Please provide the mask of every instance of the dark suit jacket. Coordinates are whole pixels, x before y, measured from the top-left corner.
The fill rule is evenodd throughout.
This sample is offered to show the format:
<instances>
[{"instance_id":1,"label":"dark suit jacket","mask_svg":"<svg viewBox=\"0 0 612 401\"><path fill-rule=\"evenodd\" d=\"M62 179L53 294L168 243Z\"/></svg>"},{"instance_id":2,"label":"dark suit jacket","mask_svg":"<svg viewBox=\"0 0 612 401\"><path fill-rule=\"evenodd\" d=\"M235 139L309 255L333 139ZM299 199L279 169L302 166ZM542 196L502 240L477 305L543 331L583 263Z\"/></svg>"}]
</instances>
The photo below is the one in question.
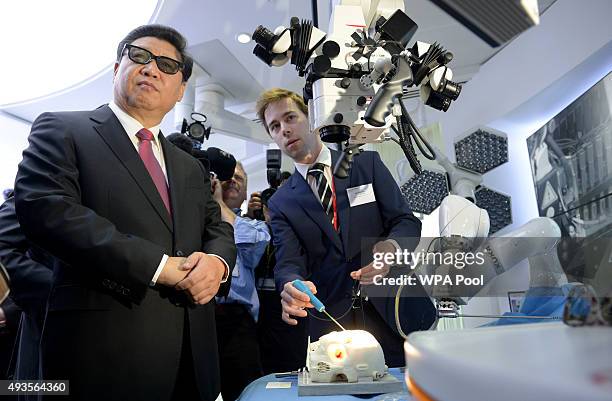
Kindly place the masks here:
<instances>
[{"instance_id":1,"label":"dark suit jacket","mask_svg":"<svg viewBox=\"0 0 612 401\"><path fill-rule=\"evenodd\" d=\"M355 157L348 177L344 179L334 178L337 208L340 230L336 232L324 213L319 201L302 175L297 170L281 188L269 199L269 204L277 262L274 272L277 289L282 290L284 284L295 279L304 279L313 281L317 287L317 294L331 314L338 316L350 308L354 282L350 277L350 272L359 269L372 261L372 247L377 241L388 238L394 239L404 248L415 249L421 230L421 223L411 212L396 183L376 152L366 151ZM411 297L403 297L400 309L402 327L405 332L429 328L433 322L434 316L433 305L422 290L418 289ZM379 299L372 299L374 306L394 331L395 325L393 306L394 288L386 288L384 295L378 291ZM376 201L351 207L346 189L366 184L372 185ZM319 334L313 326L317 321L310 320L310 333L315 336ZM340 153L332 150L332 160L334 165Z\"/></svg>"},{"instance_id":2,"label":"dark suit jacket","mask_svg":"<svg viewBox=\"0 0 612 401\"><path fill-rule=\"evenodd\" d=\"M45 263L50 264L52 260L39 249L32 248L21 230L15 211L15 197L9 197L0 207L0 259L4 264L11 280L11 296L21 309L27 312L35 312L43 310L51 283L52 275L52 267L47 267Z\"/></svg>"},{"instance_id":3,"label":"dark suit jacket","mask_svg":"<svg viewBox=\"0 0 612 401\"><path fill-rule=\"evenodd\" d=\"M165 159L173 214L170 218L152 180L131 141L108 105L93 111L52 113L42 114L33 124L28 147L20 164L15 185L16 211L23 230L29 240L47 251L64 264L55 266L42 343L45 379L69 377L72 395L89 399L129 399L166 400L170 398L178 369L184 330L189 329L196 380L203 399L214 399L219 390L218 361L213 303L194 308L183 294L163 286L150 287L150 282L164 254L171 256L187 256L197 250L222 256L230 266L234 266L236 254L232 226L221 221L219 206L211 197L209 176L198 161L159 136ZM227 292L229 282L222 287Z\"/></svg>"},{"instance_id":4,"label":"dark suit jacket","mask_svg":"<svg viewBox=\"0 0 612 401\"><path fill-rule=\"evenodd\" d=\"M11 280L11 296L23 312L18 334L19 344L15 354L17 359L14 377L19 380L32 379L42 379L39 364L39 346L46 303L52 280L52 258L40 250L32 247L25 237L19 225L15 211L14 197L10 196L0 207L0 259L5 265Z\"/></svg>"}]
</instances>

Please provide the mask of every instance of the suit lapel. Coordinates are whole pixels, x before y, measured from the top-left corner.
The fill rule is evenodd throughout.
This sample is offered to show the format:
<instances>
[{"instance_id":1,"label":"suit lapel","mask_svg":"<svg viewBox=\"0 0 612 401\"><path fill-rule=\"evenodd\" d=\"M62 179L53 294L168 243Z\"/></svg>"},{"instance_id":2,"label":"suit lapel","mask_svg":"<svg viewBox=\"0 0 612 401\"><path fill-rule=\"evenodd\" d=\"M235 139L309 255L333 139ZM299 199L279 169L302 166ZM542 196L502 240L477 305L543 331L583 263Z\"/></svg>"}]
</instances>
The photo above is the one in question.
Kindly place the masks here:
<instances>
[{"instance_id":1,"label":"suit lapel","mask_svg":"<svg viewBox=\"0 0 612 401\"><path fill-rule=\"evenodd\" d=\"M350 182L350 171L349 173L349 177L345 178L339 178L334 176L333 179L335 188L336 200L336 204L338 213L338 217L340 225L340 232L344 254L349 255L348 251L349 241L349 232L350 206L346 190L349 186ZM332 171L340 155L340 152L331 150L332 160Z\"/></svg>"},{"instance_id":2,"label":"suit lapel","mask_svg":"<svg viewBox=\"0 0 612 401\"><path fill-rule=\"evenodd\" d=\"M328 236L334 245L342 252L342 246L339 235L335 231L323 209L319 201L302 175L296 170L292 176L291 185L294 199L320 228L324 234Z\"/></svg>"},{"instance_id":3,"label":"suit lapel","mask_svg":"<svg viewBox=\"0 0 612 401\"><path fill-rule=\"evenodd\" d=\"M137 185L143 192L168 229L172 232L172 223L162 200L152 179L133 145L119 121L107 105L93 111L91 118L94 122L93 127L98 133L127 170L134 180Z\"/></svg>"}]
</instances>

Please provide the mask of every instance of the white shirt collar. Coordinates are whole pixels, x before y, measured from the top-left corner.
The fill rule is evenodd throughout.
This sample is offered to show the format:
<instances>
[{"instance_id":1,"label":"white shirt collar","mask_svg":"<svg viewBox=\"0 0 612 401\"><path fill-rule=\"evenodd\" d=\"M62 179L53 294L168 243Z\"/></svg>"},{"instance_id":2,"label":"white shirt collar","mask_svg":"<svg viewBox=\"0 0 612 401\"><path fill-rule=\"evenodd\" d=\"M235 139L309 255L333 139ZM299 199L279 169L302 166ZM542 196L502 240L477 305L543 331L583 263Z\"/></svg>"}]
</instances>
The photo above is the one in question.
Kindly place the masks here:
<instances>
[{"instance_id":1,"label":"white shirt collar","mask_svg":"<svg viewBox=\"0 0 612 401\"><path fill-rule=\"evenodd\" d=\"M331 153L329 149L324 145L322 145L322 148L317 158L314 163L308 164L304 164L295 162L295 166L297 171L307 180L307 176L308 170L313 164L318 163L323 164L328 167L331 167L332 161Z\"/></svg>"},{"instance_id":2,"label":"white shirt collar","mask_svg":"<svg viewBox=\"0 0 612 401\"><path fill-rule=\"evenodd\" d=\"M109 102L109 107L113 112L116 116L124 129L132 141L134 142L135 135L143 128L147 128L153 135L155 144L159 146L158 140L158 136L160 131L160 126L158 125L151 127L144 127L141 123L119 107L114 101ZM136 144L138 141L136 138Z\"/></svg>"}]
</instances>

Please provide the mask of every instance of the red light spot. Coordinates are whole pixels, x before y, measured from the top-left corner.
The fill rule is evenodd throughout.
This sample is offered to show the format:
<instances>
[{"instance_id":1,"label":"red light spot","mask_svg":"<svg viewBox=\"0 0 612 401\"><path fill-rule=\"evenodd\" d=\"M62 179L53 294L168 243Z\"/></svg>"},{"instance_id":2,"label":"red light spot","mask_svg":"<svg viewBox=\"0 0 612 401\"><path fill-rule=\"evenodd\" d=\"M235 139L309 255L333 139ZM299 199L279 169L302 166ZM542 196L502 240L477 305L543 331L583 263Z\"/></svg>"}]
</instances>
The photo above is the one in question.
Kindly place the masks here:
<instances>
[{"instance_id":1,"label":"red light spot","mask_svg":"<svg viewBox=\"0 0 612 401\"><path fill-rule=\"evenodd\" d=\"M342 358L343 354L341 350L337 350L335 354L336 358L338 358L338 359Z\"/></svg>"}]
</instances>

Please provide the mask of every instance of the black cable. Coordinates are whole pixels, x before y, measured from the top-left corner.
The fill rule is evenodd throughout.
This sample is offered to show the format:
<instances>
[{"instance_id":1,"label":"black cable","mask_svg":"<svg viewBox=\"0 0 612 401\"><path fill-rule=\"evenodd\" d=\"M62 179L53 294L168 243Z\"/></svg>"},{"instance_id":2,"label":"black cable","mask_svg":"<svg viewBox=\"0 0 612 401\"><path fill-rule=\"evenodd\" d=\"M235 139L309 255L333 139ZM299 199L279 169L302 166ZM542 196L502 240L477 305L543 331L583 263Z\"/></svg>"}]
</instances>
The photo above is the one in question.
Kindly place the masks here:
<instances>
[{"instance_id":1,"label":"black cable","mask_svg":"<svg viewBox=\"0 0 612 401\"><path fill-rule=\"evenodd\" d=\"M355 303L355 298L354 298L351 303L347 310L342 313L339 317L334 317L334 319L339 320L343 318L352 310ZM308 309L306 309L307 313L313 318L317 320L323 321L332 322L332 320L328 318L324 318L316 316Z\"/></svg>"},{"instance_id":2,"label":"black cable","mask_svg":"<svg viewBox=\"0 0 612 401\"><path fill-rule=\"evenodd\" d=\"M430 160L435 160L435 152L431 146L421 133L419 129L411 118L402 101L399 98L399 103L401 107L402 111L402 115L406 120L412 129L412 137L414 137L415 142L417 146L423 155L425 157ZM426 146L430 154L425 151L419 142L419 139Z\"/></svg>"},{"instance_id":3,"label":"black cable","mask_svg":"<svg viewBox=\"0 0 612 401\"><path fill-rule=\"evenodd\" d=\"M355 281L352 291L353 292L352 296L352 300L350 305L347 310L346 310L339 316L333 318L339 321L346 316L347 316L350 311L354 308L356 300L359 299L361 312L362 312L362 317L364 324L365 328L365 315L363 311L363 301L361 295L357 296L357 294L360 294L360 289L361 285L359 281ZM314 315L315 314L308 309L306 309L307 313L313 318L317 320L322 321L331 322L332 320L328 318L319 317ZM355 321L352 322L355 323Z\"/></svg>"},{"instance_id":4,"label":"black cable","mask_svg":"<svg viewBox=\"0 0 612 401\"><path fill-rule=\"evenodd\" d=\"M413 140L423 156L430 160L435 160L435 152L431 146L421 133L419 129L413 121L400 98L398 99L402 112L402 116L396 116L396 128L392 124L391 127L398 137L398 141L394 141L399 144L403 151L407 159L412 170L417 174L421 174L423 170L413 145Z\"/></svg>"},{"instance_id":5,"label":"black cable","mask_svg":"<svg viewBox=\"0 0 612 401\"><path fill-rule=\"evenodd\" d=\"M414 149L413 142L413 138L415 138L415 134L413 129L407 121L405 120L403 116L402 115L401 121L403 125L404 129L404 132L407 138L407 145L416 158L416 152ZM419 145L419 143L415 140L419 149L423 154L423 151ZM420 168L420 162L417 157L416 161L417 160Z\"/></svg>"},{"instance_id":6,"label":"black cable","mask_svg":"<svg viewBox=\"0 0 612 401\"><path fill-rule=\"evenodd\" d=\"M398 142L404 153L407 159L412 170L417 174L422 174L422 168L414 150L414 149L411 145L409 138L404 132L404 125L401 120L400 116L396 116L397 125L397 129L392 124L391 127L398 136L399 142Z\"/></svg>"},{"instance_id":7,"label":"black cable","mask_svg":"<svg viewBox=\"0 0 612 401\"><path fill-rule=\"evenodd\" d=\"M363 329L366 329L366 323L364 307L364 300L360 293L360 285L358 286L359 298L360 308L362 323L361 327L363 327Z\"/></svg>"},{"instance_id":8,"label":"black cable","mask_svg":"<svg viewBox=\"0 0 612 401\"><path fill-rule=\"evenodd\" d=\"M389 137L389 139L393 141L400 146L401 146L401 145L398 139L397 139L393 137ZM393 126L391 126L392 128L396 133L397 135L397 132Z\"/></svg>"}]
</instances>

